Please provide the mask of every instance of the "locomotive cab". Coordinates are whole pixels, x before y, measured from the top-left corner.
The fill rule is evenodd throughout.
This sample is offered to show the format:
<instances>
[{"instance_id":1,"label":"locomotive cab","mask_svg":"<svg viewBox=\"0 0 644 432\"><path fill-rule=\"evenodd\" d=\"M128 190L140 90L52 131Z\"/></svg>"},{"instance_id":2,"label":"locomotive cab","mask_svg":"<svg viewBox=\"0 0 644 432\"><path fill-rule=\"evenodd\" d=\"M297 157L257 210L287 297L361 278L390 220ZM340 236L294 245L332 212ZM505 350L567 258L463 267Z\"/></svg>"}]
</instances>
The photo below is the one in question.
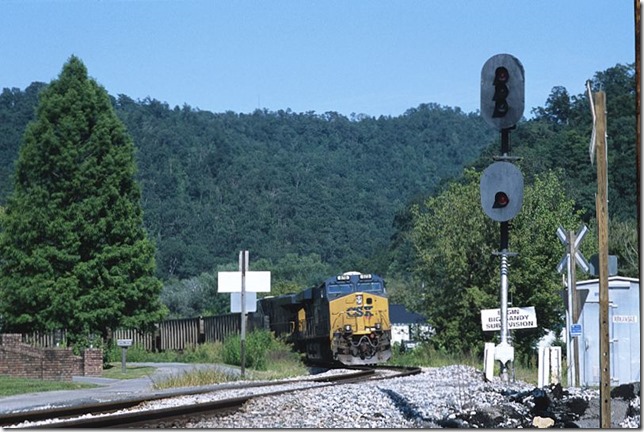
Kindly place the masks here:
<instances>
[{"instance_id":1,"label":"locomotive cab","mask_svg":"<svg viewBox=\"0 0 644 432\"><path fill-rule=\"evenodd\" d=\"M331 349L334 360L349 365L363 365L380 363L386 361L391 357L389 307L383 280L375 275L352 272L337 276L335 282L328 282L326 286L326 294L328 299L331 325Z\"/></svg>"}]
</instances>

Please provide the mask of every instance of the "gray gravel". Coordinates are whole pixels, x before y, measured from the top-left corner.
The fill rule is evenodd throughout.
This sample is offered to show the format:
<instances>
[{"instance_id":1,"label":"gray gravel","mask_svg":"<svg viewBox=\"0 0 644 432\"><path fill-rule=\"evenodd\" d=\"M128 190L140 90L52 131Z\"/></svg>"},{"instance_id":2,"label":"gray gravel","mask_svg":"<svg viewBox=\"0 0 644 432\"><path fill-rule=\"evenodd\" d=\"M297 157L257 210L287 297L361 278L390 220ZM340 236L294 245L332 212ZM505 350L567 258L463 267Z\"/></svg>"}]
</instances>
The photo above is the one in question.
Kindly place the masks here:
<instances>
[{"instance_id":1,"label":"gray gravel","mask_svg":"<svg viewBox=\"0 0 644 432\"><path fill-rule=\"evenodd\" d=\"M505 383L495 378L491 383L484 380L480 371L466 366L450 366L441 368L426 368L421 375L365 383L306 390L277 397L261 397L248 402L240 411L231 415L210 419L187 425L194 428L446 428L507 428L547 426L552 427L599 427L597 390L566 389L556 386L549 389L536 389L531 385L519 382ZM614 427L639 427L639 395L632 403L613 398L613 411L622 412L612 418Z\"/></svg>"},{"instance_id":2,"label":"gray gravel","mask_svg":"<svg viewBox=\"0 0 644 432\"><path fill-rule=\"evenodd\" d=\"M217 429L230 428L481 428L487 429L548 427L559 428L599 428L599 390L564 388L557 385L540 389L523 382L503 382L497 377L490 382L484 381L482 372L472 367L455 365L441 368L425 368L421 375L334 386L286 380L279 385L250 389L227 389L220 385L213 386L212 393L172 397L143 404L135 409L148 410L171 405L197 404L209 401L270 392L282 389L317 387L277 396L261 396L247 402L240 411L229 415L206 419L187 424L182 427ZM612 428L640 428L640 384L635 383L612 389ZM12 398L3 398L0 406L5 404ZM330 374L343 373L337 370L326 372ZM17 426L27 427L35 424L22 424ZM111 389L112 398L116 389Z\"/></svg>"}]
</instances>

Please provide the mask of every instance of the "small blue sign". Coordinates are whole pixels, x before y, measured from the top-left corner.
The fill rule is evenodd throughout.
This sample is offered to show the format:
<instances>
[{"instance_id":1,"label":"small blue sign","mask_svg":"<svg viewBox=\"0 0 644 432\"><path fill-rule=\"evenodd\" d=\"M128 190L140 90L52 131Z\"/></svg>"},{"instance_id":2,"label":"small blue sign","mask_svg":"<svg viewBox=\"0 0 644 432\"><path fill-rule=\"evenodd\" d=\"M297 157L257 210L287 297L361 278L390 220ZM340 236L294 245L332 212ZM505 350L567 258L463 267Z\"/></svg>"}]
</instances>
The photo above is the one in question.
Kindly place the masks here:
<instances>
[{"instance_id":1,"label":"small blue sign","mask_svg":"<svg viewBox=\"0 0 644 432\"><path fill-rule=\"evenodd\" d=\"M571 337L578 337L582 335L582 324L578 324L580 323L576 324L571 324L570 329L570 333Z\"/></svg>"}]
</instances>

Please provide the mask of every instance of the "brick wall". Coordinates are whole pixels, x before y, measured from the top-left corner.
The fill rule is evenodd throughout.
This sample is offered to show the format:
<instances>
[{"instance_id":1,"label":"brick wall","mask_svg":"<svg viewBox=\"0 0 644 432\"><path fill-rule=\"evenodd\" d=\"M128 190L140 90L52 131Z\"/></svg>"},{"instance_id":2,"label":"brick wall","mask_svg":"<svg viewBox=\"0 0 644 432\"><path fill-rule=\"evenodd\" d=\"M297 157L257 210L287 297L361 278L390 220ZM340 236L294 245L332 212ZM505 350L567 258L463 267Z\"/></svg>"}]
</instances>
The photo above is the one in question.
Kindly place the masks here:
<instances>
[{"instance_id":1,"label":"brick wall","mask_svg":"<svg viewBox=\"0 0 644 432\"><path fill-rule=\"evenodd\" d=\"M71 348L36 348L21 342L21 334L0 334L0 375L49 380L71 381L73 376L77 375L86 376L100 376L102 372L102 349L86 349L81 356L74 355Z\"/></svg>"}]
</instances>

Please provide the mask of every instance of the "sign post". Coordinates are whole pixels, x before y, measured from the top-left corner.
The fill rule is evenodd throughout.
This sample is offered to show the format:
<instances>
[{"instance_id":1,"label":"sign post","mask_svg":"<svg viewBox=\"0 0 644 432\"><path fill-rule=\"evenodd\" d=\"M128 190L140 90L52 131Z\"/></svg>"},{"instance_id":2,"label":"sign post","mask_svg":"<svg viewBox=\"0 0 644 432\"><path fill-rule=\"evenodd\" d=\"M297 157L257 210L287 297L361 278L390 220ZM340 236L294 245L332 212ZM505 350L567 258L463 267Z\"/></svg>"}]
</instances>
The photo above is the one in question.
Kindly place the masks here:
<instances>
[{"instance_id":1,"label":"sign post","mask_svg":"<svg viewBox=\"0 0 644 432\"><path fill-rule=\"evenodd\" d=\"M248 251L240 251L239 258L239 263L241 275L241 325L240 348L240 353L241 367L240 374L243 379L245 376L245 346L246 324L246 273L248 270Z\"/></svg>"},{"instance_id":2,"label":"sign post","mask_svg":"<svg viewBox=\"0 0 644 432\"><path fill-rule=\"evenodd\" d=\"M122 373L126 374L126 356L127 348L131 346L132 344L132 339L117 339L117 346L121 347L122 349L121 364L122 362Z\"/></svg>"},{"instance_id":3,"label":"sign post","mask_svg":"<svg viewBox=\"0 0 644 432\"><path fill-rule=\"evenodd\" d=\"M566 325L567 333L566 344L568 369L568 385L571 387L576 387L579 380L579 343L578 338L572 336L572 327L577 324L582 306L578 301L578 295L576 287L576 263L586 273L591 269L586 259L578 249L588 230L587 225L583 225L576 234L571 230L566 232L560 225L557 230L557 236L563 245L567 247L567 251L557 267L558 272L562 272L565 266L567 269L567 296Z\"/></svg>"},{"instance_id":4,"label":"sign post","mask_svg":"<svg viewBox=\"0 0 644 432\"><path fill-rule=\"evenodd\" d=\"M241 366L240 373L243 378L245 375L245 345L246 327L247 321L246 316L248 309L246 298L249 292L254 295L258 292L270 292L270 272L266 271L248 271L249 265L249 251L240 251L239 256L239 272L218 272L218 292L222 293L226 292L231 294L231 312L239 312L234 310L237 306L233 295L240 293L240 306L241 317L240 354ZM255 311L254 307L249 311Z\"/></svg>"}]
</instances>

